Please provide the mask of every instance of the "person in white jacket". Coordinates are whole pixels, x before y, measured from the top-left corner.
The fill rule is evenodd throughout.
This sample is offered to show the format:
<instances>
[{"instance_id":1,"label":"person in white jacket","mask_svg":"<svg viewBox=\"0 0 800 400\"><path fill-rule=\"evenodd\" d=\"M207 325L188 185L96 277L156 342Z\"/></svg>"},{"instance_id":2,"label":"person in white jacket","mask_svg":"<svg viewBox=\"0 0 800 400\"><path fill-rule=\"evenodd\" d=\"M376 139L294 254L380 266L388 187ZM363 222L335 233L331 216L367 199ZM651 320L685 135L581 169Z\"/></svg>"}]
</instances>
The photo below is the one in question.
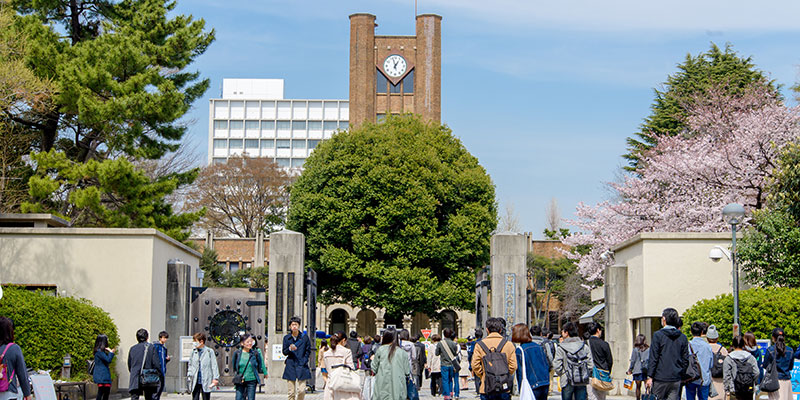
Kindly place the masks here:
<instances>
[{"instance_id":1,"label":"person in white jacket","mask_svg":"<svg viewBox=\"0 0 800 400\"><path fill-rule=\"evenodd\" d=\"M187 374L191 381L190 386L193 400L199 400L202 393L203 400L210 400L211 390L219 384L219 373L216 356L214 350L206 347L205 345L207 338L205 334L201 332L193 336L195 346L190 357Z\"/></svg>"},{"instance_id":2,"label":"person in white jacket","mask_svg":"<svg viewBox=\"0 0 800 400\"><path fill-rule=\"evenodd\" d=\"M753 400L754 390L759 375L759 371L757 362L750 352L744 350L745 346L744 338L740 335L733 338L732 345L734 349L725 360L723 366L723 381L726 392L733 396L738 400ZM741 387L737 390L735 381L738 373L750 377L752 383L748 384L746 388ZM739 368L750 368L752 371L739 371Z\"/></svg>"}]
</instances>

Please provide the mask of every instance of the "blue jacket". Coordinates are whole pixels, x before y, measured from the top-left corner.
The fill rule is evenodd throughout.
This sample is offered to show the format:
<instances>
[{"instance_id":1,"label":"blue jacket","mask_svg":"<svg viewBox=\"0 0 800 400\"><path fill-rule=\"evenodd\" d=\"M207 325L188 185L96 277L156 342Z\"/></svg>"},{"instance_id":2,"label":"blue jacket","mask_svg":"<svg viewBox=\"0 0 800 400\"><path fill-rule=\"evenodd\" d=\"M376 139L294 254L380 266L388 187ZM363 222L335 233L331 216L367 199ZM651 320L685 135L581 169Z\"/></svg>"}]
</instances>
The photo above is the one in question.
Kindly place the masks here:
<instances>
[{"instance_id":1,"label":"blue jacket","mask_svg":"<svg viewBox=\"0 0 800 400\"><path fill-rule=\"evenodd\" d=\"M93 381L97 384L110 384L112 383L110 371L110 364L116 354L101 350L94 353L94 361Z\"/></svg>"},{"instance_id":2,"label":"blue jacket","mask_svg":"<svg viewBox=\"0 0 800 400\"><path fill-rule=\"evenodd\" d=\"M550 385L550 365L544 348L540 345L533 342L528 342L520 345L515 351L518 366L516 371L516 375L518 387L522 385L522 351L524 351L526 379L529 385L534 388Z\"/></svg>"},{"instance_id":3,"label":"blue jacket","mask_svg":"<svg viewBox=\"0 0 800 400\"><path fill-rule=\"evenodd\" d=\"M161 364L161 372L162 376L166 376L166 364L170 361L166 358L168 354L166 347L159 342L157 340L154 344L155 351L158 358Z\"/></svg>"},{"instance_id":4,"label":"blue jacket","mask_svg":"<svg viewBox=\"0 0 800 400\"><path fill-rule=\"evenodd\" d=\"M790 380L793 367L793 348L787 346L783 357L778 357L777 362L778 380ZM763 365L767 366L771 363L773 358L772 353L778 354L774 345L771 346L769 346L763 360Z\"/></svg>"},{"instance_id":5,"label":"blue jacket","mask_svg":"<svg viewBox=\"0 0 800 400\"><path fill-rule=\"evenodd\" d=\"M295 340L291 333L284 336L283 341L282 352L287 358L285 361L285 367L282 379L291 381L302 380L307 380L311 379L311 375L308 363L311 352L308 335L300 332ZM290 344L297 346L295 351L290 350Z\"/></svg>"},{"instance_id":6,"label":"blue jacket","mask_svg":"<svg viewBox=\"0 0 800 400\"><path fill-rule=\"evenodd\" d=\"M711 383L711 368L713 364L714 356L711 348L707 341L700 337L695 337L689 342L690 350L694 352L701 367L701 378L691 383L702 385L700 386L709 386Z\"/></svg>"}]
</instances>

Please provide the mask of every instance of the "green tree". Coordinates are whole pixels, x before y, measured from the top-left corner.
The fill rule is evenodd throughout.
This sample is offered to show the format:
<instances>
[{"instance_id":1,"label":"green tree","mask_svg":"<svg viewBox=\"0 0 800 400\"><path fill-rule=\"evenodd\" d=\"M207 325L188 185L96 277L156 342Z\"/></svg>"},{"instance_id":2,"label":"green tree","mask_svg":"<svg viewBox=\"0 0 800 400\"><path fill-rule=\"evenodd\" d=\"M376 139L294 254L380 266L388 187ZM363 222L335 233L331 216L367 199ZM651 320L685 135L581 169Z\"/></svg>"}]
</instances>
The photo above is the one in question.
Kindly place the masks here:
<instances>
[{"instance_id":1,"label":"green tree","mask_svg":"<svg viewBox=\"0 0 800 400\"><path fill-rule=\"evenodd\" d=\"M781 327L786 331L787 344L795 348L800 344L800 321L797 317L800 313L800 289L780 288L753 288L740 292L740 326L742 332L752 331L758 339L770 339L772 330L776 327ZM720 333L720 342L726 345L730 344L732 337L733 313L733 294L724 294L711 299L700 300L691 307L682 315L684 323L683 328L684 332L689 336L691 324L696 321L700 321L715 325Z\"/></svg>"},{"instance_id":2,"label":"green tree","mask_svg":"<svg viewBox=\"0 0 800 400\"><path fill-rule=\"evenodd\" d=\"M199 80L199 73L185 70L214 41L214 31L204 31L204 21L173 13L175 1L153 0L13 0L12 4L20 15L19 28L27 33L31 40L31 48L24 59L38 78L52 81L57 90L47 111L33 110L17 115L7 114L13 121L27 127L38 135L36 143L39 150L46 151L55 148L65 152L72 161L84 162L88 160L126 155L138 158L154 159L176 149L187 128L180 119L209 86L209 80Z\"/></svg>"},{"instance_id":3,"label":"green tree","mask_svg":"<svg viewBox=\"0 0 800 400\"><path fill-rule=\"evenodd\" d=\"M493 183L483 168L446 126L423 122L415 116L389 117L381 124L368 123L349 131L338 133L318 147L306 161L305 170L291 189L288 228L306 234L308 265L318 271L322 302L344 301L357 306L383 307L391 314L407 314L419 311L434 315L438 310L451 307L465 309L474 303L475 269L489 262L489 238L498 223Z\"/></svg>"},{"instance_id":4,"label":"green tree","mask_svg":"<svg viewBox=\"0 0 800 400\"><path fill-rule=\"evenodd\" d=\"M213 249L209 247L205 247L203 250L199 265L204 274L203 281L203 286L210 287L220 286L223 275L223 267L218 262L218 253Z\"/></svg>"},{"instance_id":5,"label":"green tree","mask_svg":"<svg viewBox=\"0 0 800 400\"><path fill-rule=\"evenodd\" d=\"M788 144L782 151L773 176L767 186L767 206L760 210L753 210L752 223L746 230L737 253L747 281L764 286L800 287L800 144Z\"/></svg>"},{"instance_id":6,"label":"green tree","mask_svg":"<svg viewBox=\"0 0 800 400\"><path fill-rule=\"evenodd\" d=\"M549 329L550 321L549 316L551 311L559 311L550 309L550 305L553 298L564 299L566 294L565 289L566 280L571 275L576 273L576 267L573 261L565 257L553 258L528 253L526 262L529 276L530 276L535 289L533 303L535 320L533 324L538 325L542 323L538 320L539 312L543 312L546 317L544 324Z\"/></svg>"},{"instance_id":7,"label":"green tree","mask_svg":"<svg viewBox=\"0 0 800 400\"><path fill-rule=\"evenodd\" d=\"M53 213L69 220L72 225L100 227L146 227L155 228L180 241L186 240L190 234L189 229L202 215L203 210L192 213L176 214L164 199L180 185L195 178L197 170L184 174L175 174L153 181L124 158L99 161L92 160L82 163L69 160L64 152L51 151L31 154L32 161L36 164L36 171L29 181L29 192L31 200L22 204L21 211L30 213L43 212Z\"/></svg>"},{"instance_id":8,"label":"green tree","mask_svg":"<svg viewBox=\"0 0 800 400\"><path fill-rule=\"evenodd\" d=\"M669 76L660 89L654 89L655 98L651 108L651 114L644 119L639 131L627 139L628 153L622 156L630 162L626 169L633 171L637 169L642 151L652 148L659 136L672 136L686 134L687 126L685 120L688 115L687 110L704 91L719 86L725 87L728 92L733 95L742 94L750 84L766 85L772 93L778 93L778 86L753 64L751 57L743 58L736 53L729 44L723 50L713 43L708 51L694 56L688 53L684 62L678 65L678 72Z\"/></svg>"}]
</instances>

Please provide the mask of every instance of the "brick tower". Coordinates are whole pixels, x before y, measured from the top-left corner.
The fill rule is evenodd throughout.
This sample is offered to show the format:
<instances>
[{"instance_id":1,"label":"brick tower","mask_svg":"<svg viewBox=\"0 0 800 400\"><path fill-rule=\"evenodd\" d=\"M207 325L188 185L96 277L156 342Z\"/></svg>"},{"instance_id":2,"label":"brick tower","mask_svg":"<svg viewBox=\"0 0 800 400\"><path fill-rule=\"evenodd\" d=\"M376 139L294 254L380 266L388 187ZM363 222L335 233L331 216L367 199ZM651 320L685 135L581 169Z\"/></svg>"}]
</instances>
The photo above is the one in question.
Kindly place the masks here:
<instances>
[{"instance_id":1,"label":"brick tower","mask_svg":"<svg viewBox=\"0 0 800 400\"><path fill-rule=\"evenodd\" d=\"M425 120L439 122L441 118L441 16L430 14L417 15L416 20L416 36L385 36L375 35L375 15L360 13L350 16L351 27L350 46L350 96L349 100L350 124L358 127L364 120L374 122L380 120L387 114L398 114L406 112L418 114Z\"/></svg>"}]
</instances>

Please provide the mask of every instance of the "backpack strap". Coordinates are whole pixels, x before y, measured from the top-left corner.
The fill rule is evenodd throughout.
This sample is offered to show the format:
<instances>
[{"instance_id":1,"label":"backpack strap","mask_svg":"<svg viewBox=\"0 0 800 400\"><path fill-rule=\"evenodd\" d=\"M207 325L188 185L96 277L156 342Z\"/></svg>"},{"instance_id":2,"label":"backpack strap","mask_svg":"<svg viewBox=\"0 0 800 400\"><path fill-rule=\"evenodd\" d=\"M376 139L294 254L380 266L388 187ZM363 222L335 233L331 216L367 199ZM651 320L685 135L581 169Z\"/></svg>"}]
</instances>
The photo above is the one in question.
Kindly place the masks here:
<instances>
[{"instance_id":1,"label":"backpack strap","mask_svg":"<svg viewBox=\"0 0 800 400\"><path fill-rule=\"evenodd\" d=\"M495 349L496 352L502 352L502 350L507 342L508 342L507 338L504 337Z\"/></svg>"},{"instance_id":2,"label":"backpack strap","mask_svg":"<svg viewBox=\"0 0 800 400\"><path fill-rule=\"evenodd\" d=\"M490 350L483 341L483 340L479 341L476 343L481 346L482 350L483 349L486 354L490 353Z\"/></svg>"}]
</instances>

